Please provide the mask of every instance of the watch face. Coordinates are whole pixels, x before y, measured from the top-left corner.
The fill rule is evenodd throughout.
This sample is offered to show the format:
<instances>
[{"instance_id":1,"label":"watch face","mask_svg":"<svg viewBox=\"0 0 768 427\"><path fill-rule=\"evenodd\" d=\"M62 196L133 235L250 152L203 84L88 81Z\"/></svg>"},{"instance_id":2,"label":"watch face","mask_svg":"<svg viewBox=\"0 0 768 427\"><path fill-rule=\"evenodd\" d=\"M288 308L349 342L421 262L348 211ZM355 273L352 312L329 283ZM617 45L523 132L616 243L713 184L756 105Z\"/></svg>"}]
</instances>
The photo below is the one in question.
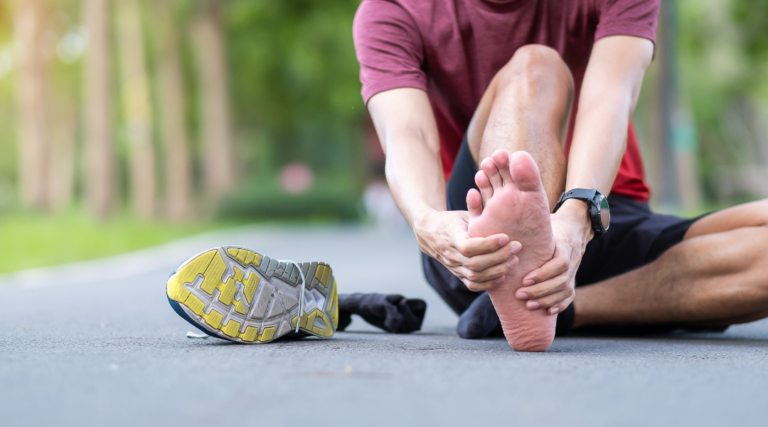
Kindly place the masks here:
<instances>
[{"instance_id":1,"label":"watch face","mask_svg":"<svg viewBox=\"0 0 768 427\"><path fill-rule=\"evenodd\" d=\"M610 208L606 198L601 195L600 198L600 212L601 222L604 229L608 230L610 223Z\"/></svg>"}]
</instances>

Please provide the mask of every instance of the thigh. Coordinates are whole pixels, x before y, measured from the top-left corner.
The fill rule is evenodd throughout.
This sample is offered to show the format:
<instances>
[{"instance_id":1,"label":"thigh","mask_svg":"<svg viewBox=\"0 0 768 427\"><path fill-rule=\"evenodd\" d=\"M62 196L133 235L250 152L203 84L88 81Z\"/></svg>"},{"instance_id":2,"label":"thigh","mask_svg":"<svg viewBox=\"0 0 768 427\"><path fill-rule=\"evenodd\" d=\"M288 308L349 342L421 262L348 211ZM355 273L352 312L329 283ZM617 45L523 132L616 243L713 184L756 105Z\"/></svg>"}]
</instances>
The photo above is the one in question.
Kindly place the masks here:
<instances>
[{"instance_id":1,"label":"thigh","mask_svg":"<svg viewBox=\"0 0 768 427\"><path fill-rule=\"evenodd\" d=\"M768 225L768 199L757 201L736 206L712 213L695 221L690 227L684 235L685 240L705 235L729 231L739 228L761 226Z\"/></svg>"}]
</instances>

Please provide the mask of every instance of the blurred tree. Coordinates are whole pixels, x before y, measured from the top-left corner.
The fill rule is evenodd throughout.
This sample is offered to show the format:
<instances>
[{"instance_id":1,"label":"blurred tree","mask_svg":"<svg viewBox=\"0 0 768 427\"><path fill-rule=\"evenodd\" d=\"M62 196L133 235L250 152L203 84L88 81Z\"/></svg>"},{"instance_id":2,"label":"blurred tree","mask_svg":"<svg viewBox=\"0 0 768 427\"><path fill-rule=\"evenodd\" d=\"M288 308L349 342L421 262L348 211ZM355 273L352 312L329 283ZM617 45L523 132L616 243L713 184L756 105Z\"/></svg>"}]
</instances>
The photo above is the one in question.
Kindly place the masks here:
<instances>
[{"instance_id":1,"label":"blurred tree","mask_svg":"<svg viewBox=\"0 0 768 427\"><path fill-rule=\"evenodd\" d=\"M50 148L49 165L47 177L48 201L50 209L54 211L61 211L70 206L74 193L75 157L75 147L77 119L77 104L73 98L54 95L51 103L53 107L52 117L50 125L52 132Z\"/></svg>"},{"instance_id":2,"label":"blurred tree","mask_svg":"<svg viewBox=\"0 0 768 427\"><path fill-rule=\"evenodd\" d=\"M752 66L750 70L752 73L752 80L757 79L764 83L768 78L766 75L768 52L768 0L733 0L731 3L731 12L735 22L738 24L742 48Z\"/></svg>"},{"instance_id":3,"label":"blurred tree","mask_svg":"<svg viewBox=\"0 0 768 427\"><path fill-rule=\"evenodd\" d=\"M235 116L238 131L252 143L244 147L257 173L269 173L290 162L299 161L306 163L320 174L336 174L360 185L365 185L364 139L362 129L364 107L360 95L359 69L352 39L352 22L360 0L338 0L330 2L299 0L280 2L265 0L233 0L227 14L228 41Z\"/></svg>"},{"instance_id":4,"label":"blurred tree","mask_svg":"<svg viewBox=\"0 0 768 427\"><path fill-rule=\"evenodd\" d=\"M141 13L138 0L120 0L115 2L118 40L122 82L121 81L123 109L128 147L131 202L137 216L143 219L152 218L156 212L156 181L155 158L152 134L152 117L149 88L141 20Z\"/></svg>"},{"instance_id":5,"label":"blurred tree","mask_svg":"<svg viewBox=\"0 0 768 427\"><path fill-rule=\"evenodd\" d=\"M768 0L720 0L714 1L680 0L680 87L683 98L692 113L700 143L699 158L700 173L709 199L723 203L741 202L768 196L768 188L763 183L768 181L768 80L768 25Z\"/></svg>"},{"instance_id":6,"label":"blurred tree","mask_svg":"<svg viewBox=\"0 0 768 427\"><path fill-rule=\"evenodd\" d=\"M63 211L71 206L75 195L75 180L77 167L77 140L79 136L81 115L80 82L82 71L82 61L79 61L86 48L87 40L87 32L82 26L79 18L81 0L47 0L53 12L47 30L48 36L52 43L51 54L54 58L50 75L51 97L48 102L51 134L47 185L50 208L54 211Z\"/></svg>"},{"instance_id":7,"label":"blurred tree","mask_svg":"<svg viewBox=\"0 0 768 427\"><path fill-rule=\"evenodd\" d=\"M189 217L192 212L191 198L192 190L191 160L189 151L184 111L186 103L184 93L180 57L180 45L178 39L178 31L172 8L174 0L153 0L151 3L157 30L156 57L158 76L161 133L164 146L164 164L166 188L166 209L168 217L172 219L181 219Z\"/></svg>"},{"instance_id":8,"label":"blurred tree","mask_svg":"<svg viewBox=\"0 0 768 427\"><path fill-rule=\"evenodd\" d=\"M19 73L18 96L20 157L19 162L19 178L22 203L27 207L45 210L48 206L47 193L47 179L50 137L48 101L50 97L48 79L51 58L50 49L46 53L46 28L49 11L45 0L24 0L17 2L15 24L16 38L18 42Z\"/></svg>"},{"instance_id":9,"label":"blurred tree","mask_svg":"<svg viewBox=\"0 0 768 427\"><path fill-rule=\"evenodd\" d=\"M196 49L199 95L200 114L199 119L205 189L209 199L218 200L231 190L235 182L232 142L231 138L228 88L228 69L225 59L225 44L222 17L222 9L225 2L220 0L200 0L198 13L193 24L193 30Z\"/></svg>"},{"instance_id":10,"label":"blurred tree","mask_svg":"<svg viewBox=\"0 0 768 427\"><path fill-rule=\"evenodd\" d=\"M108 12L108 0L83 0L83 23L89 34L89 44L85 59L85 66L83 72L83 85L85 92L84 121L85 165L84 169L86 202L92 214L98 218L105 218L114 211L117 193L113 131L112 109L113 95L111 89L109 44L110 38Z\"/></svg>"}]
</instances>

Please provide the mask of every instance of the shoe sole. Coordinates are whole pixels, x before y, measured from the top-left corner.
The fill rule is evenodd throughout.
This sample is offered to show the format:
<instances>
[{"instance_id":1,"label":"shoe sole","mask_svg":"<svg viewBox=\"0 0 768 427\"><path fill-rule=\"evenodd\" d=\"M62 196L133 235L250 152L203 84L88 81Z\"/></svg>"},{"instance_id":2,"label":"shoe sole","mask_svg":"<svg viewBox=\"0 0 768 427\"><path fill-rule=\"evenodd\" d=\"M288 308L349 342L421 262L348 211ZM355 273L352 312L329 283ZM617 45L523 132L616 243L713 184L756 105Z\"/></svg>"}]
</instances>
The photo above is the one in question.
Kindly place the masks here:
<instances>
[{"instance_id":1,"label":"shoe sole","mask_svg":"<svg viewBox=\"0 0 768 427\"><path fill-rule=\"evenodd\" d=\"M167 281L167 294L169 301L178 314L209 335L235 342L249 344L266 343L286 335L294 333L298 317L301 275L293 263L282 262L241 247L227 246L207 250L189 259L178 268ZM338 325L338 306L337 285L329 265L318 262L298 263L307 281L304 294L304 308L298 331L320 337L332 337Z\"/></svg>"}]
</instances>

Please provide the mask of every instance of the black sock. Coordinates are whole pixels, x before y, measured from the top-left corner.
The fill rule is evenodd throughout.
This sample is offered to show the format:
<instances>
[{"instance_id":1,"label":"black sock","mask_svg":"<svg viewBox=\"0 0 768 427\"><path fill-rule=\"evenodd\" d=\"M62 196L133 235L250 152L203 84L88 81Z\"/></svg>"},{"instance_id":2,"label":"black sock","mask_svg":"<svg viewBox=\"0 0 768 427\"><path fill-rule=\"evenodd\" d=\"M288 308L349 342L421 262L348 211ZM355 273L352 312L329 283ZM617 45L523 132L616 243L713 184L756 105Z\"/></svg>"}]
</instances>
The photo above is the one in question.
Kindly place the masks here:
<instances>
[{"instance_id":1,"label":"black sock","mask_svg":"<svg viewBox=\"0 0 768 427\"><path fill-rule=\"evenodd\" d=\"M559 314L557 319L556 326L556 335L562 335L568 333L572 328L575 316L575 310L573 302L564 310Z\"/></svg>"},{"instance_id":2,"label":"black sock","mask_svg":"<svg viewBox=\"0 0 768 427\"><path fill-rule=\"evenodd\" d=\"M368 294L355 293L357 294L339 294L339 324L336 330L343 331L351 322L351 314L357 314L370 324L391 333L409 333L420 330L426 313L426 302L420 299L407 299L401 295L393 294L388 295L372 293Z\"/></svg>"},{"instance_id":3,"label":"black sock","mask_svg":"<svg viewBox=\"0 0 768 427\"><path fill-rule=\"evenodd\" d=\"M497 314L488 294L484 292L477 298L473 302L467 310L460 316L457 328L457 333L461 338L474 339L496 336L503 336L500 320Z\"/></svg>"}]
</instances>

